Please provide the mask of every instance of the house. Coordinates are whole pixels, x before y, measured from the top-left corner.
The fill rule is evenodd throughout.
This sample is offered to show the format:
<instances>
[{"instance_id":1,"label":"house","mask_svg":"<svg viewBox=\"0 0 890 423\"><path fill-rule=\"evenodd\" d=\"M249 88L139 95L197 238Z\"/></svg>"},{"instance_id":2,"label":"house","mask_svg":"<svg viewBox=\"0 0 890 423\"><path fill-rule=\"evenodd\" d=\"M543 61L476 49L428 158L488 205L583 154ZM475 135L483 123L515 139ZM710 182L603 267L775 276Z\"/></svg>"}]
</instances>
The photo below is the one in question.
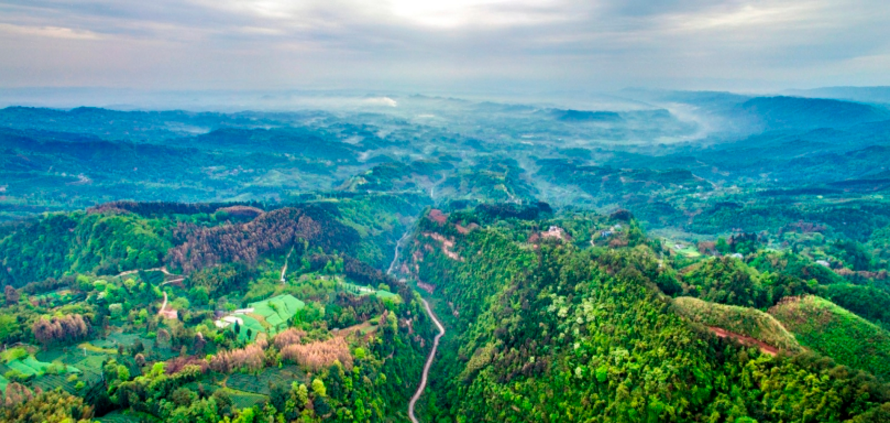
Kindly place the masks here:
<instances>
[{"instance_id":1,"label":"house","mask_svg":"<svg viewBox=\"0 0 890 423\"><path fill-rule=\"evenodd\" d=\"M540 233L543 238L554 238L562 240L567 240L567 235L563 229L557 226L550 226L548 231Z\"/></svg>"}]
</instances>

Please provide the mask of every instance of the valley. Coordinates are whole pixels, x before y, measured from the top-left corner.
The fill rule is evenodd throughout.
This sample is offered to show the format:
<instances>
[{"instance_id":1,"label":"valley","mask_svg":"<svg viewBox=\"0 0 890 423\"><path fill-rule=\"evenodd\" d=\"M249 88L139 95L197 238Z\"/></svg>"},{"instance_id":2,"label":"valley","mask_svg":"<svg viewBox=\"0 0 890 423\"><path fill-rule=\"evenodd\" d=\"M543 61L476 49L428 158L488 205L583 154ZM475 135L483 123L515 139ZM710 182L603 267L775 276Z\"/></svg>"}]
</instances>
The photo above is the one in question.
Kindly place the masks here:
<instances>
[{"instance_id":1,"label":"valley","mask_svg":"<svg viewBox=\"0 0 890 423\"><path fill-rule=\"evenodd\" d=\"M890 217L886 179L890 114L884 105L835 100L708 93L633 91L635 109L585 110L419 96L397 97L398 107L386 109L219 113L117 111L91 108L64 110L14 107L0 110L0 220L0 280L6 296L0 314L2 422L33 415L37 421L178 422L340 421L345 422L568 422L709 421L734 423L800 421L881 422L890 414L887 360L890 322Z\"/></svg>"}]
</instances>

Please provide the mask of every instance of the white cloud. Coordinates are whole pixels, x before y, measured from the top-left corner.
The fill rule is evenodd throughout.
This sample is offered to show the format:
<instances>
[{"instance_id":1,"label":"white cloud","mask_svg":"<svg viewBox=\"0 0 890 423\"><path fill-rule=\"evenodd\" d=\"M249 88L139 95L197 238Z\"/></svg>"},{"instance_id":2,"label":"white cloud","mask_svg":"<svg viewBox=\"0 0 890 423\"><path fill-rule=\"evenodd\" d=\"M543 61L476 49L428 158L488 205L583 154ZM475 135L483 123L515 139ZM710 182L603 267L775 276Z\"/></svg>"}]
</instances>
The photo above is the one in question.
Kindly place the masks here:
<instances>
[{"instance_id":1,"label":"white cloud","mask_svg":"<svg viewBox=\"0 0 890 423\"><path fill-rule=\"evenodd\" d=\"M2 23L0 23L0 33L12 34L22 36L36 37L57 38L75 40L98 40L102 38L101 35L91 31L77 30L69 28L54 26L25 26Z\"/></svg>"},{"instance_id":2,"label":"white cloud","mask_svg":"<svg viewBox=\"0 0 890 423\"><path fill-rule=\"evenodd\" d=\"M396 100L385 96L383 97L368 98L363 100L363 103L370 105L380 106L397 107L398 104Z\"/></svg>"}]
</instances>

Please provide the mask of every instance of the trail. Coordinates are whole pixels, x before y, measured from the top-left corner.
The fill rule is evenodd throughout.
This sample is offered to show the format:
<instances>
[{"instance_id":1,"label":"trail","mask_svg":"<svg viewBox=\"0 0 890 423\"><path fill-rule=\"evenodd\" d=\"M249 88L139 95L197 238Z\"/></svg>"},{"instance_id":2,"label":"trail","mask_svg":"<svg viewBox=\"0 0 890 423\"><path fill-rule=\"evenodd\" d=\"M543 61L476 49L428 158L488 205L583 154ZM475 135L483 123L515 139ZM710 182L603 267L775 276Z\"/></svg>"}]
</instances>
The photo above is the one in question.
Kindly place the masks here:
<instances>
[{"instance_id":1,"label":"trail","mask_svg":"<svg viewBox=\"0 0 890 423\"><path fill-rule=\"evenodd\" d=\"M158 271L162 272L165 276L177 276L172 274L164 267L157 267L159 268L141 269L131 270L119 273L116 277L120 277L128 275L137 273L141 271L148 272L154 271ZM166 306L168 302L168 297L166 292L163 292L164 300L161 307L158 312L158 314L163 316ZM180 277L180 278L169 280L162 283L157 286L160 287L171 283L175 283L184 281L186 279L184 277Z\"/></svg>"},{"instance_id":2,"label":"trail","mask_svg":"<svg viewBox=\"0 0 890 423\"><path fill-rule=\"evenodd\" d=\"M717 336L721 338L732 338L737 340L744 345L749 346L757 346L761 352L775 357L779 351L776 347L771 346L759 340L746 336L732 332L726 330L718 327L713 327L709 326L708 329L712 331Z\"/></svg>"},{"instance_id":3,"label":"trail","mask_svg":"<svg viewBox=\"0 0 890 423\"><path fill-rule=\"evenodd\" d=\"M120 273L115 277L120 277L128 275L137 273L141 271L148 272L154 271L158 271L162 273L167 276L179 276L171 273L164 267L158 267L160 268L141 269L131 270ZM158 285L159 287L167 284L181 282L185 280L184 276L180 278L169 280L162 283Z\"/></svg>"},{"instance_id":4,"label":"trail","mask_svg":"<svg viewBox=\"0 0 890 423\"><path fill-rule=\"evenodd\" d=\"M164 298L164 300L160 309L158 313L159 315L163 315L164 311L168 301L168 297L166 292L163 292Z\"/></svg>"},{"instance_id":5,"label":"trail","mask_svg":"<svg viewBox=\"0 0 890 423\"><path fill-rule=\"evenodd\" d=\"M292 248L287 255L283 266L281 270L280 279L280 281L283 285L286 281L285 276L287 269L287 264L291 255L294 251L294 247L292 247Z\"/></svg>"},{"instance_id":6,"label":"trail","mask_svg":"<svg viewBox=\"0 0 890 423\"><path fill-rule=\"evenodd\" d=\"M119 277L137 273L141 271L149 272L154 271L159 271L166 275L171 275L166 268L167 267L157 267L159 268L141 269L131 270L119 273L119 274L115 276Z\"/></svg>"},{"instance_id":7,"label":"trail","mask_svg":"<svg viewBox=\"0 0 890 423\"><path fill-rule=\"evenodd\" d=\"M446 332L443 326L432 311L428 303L425 299L421 299L425 307L428 314L432 319L438 328L439 332L434 339L434 343L429 356L424 367L422 378L417 390L409 403L409 417L413 423L419 423L419 422L414 413L416 403L422 394L426 386L428 379L428 374L437 350L441 338Z\"/></svg>"}]
</instances>

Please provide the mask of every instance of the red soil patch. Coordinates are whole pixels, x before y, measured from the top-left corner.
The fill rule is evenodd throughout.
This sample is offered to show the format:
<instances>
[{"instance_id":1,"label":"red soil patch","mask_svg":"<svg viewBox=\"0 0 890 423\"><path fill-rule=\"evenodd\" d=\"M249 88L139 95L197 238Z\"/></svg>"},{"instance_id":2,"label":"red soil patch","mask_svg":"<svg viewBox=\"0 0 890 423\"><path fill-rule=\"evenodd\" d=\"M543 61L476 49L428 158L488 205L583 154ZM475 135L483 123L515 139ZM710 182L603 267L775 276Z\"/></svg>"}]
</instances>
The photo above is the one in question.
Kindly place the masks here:
<instances>
[{"instance_id":1,"label":"red soil patch","mask_svg":"<svg viewBox=\"0 0 890 423\"><path fill-rule=\"evenodd\" d=\"M428 217L432 220L436 222L441 225L446 223L447 219L447 215L443 214L441 210L437 209L432 209L429 214Z\"/></svg>"},{"instance_id":2,"label":"red soil patch","mask_svg":"<svg viewBox=\"0 0 890 423\"><path fill-rule=\"evenodd\" d=\"M436 287L435 285L428 284L423 282L419 282L417 283L418 287L431 294L435 291Z\"/></svg>"},{"instance_id":3,"label":"red soil patch","mask_svg":"<svg viewBox=\"0 0 890 423\"><path fill-rule=\"evenodd\" d=\"M454 243L453 239L449 239L437 233L432 233L426 232L423 234L441 243L442 245L441 249L444 254L448 257L454 260L459 261L464 261L456 252L452 251L453 246L454 248ZM429 244L425 245L429 247Z\"/></svg>"},{"instance_id":4,"label":"red soil patch","mask_svg":"<svg viewBox=\"0 0 890 423\"><path fill-rule=\"evenodd\" d=\"M773 356L777 355L779 350L776 348L756 339L742 335L727 331L721 328L708 326L709 331L710 330L720 338L732 338L747 346L757 346L761 352Z\"/></svg>"}]
</instances>

